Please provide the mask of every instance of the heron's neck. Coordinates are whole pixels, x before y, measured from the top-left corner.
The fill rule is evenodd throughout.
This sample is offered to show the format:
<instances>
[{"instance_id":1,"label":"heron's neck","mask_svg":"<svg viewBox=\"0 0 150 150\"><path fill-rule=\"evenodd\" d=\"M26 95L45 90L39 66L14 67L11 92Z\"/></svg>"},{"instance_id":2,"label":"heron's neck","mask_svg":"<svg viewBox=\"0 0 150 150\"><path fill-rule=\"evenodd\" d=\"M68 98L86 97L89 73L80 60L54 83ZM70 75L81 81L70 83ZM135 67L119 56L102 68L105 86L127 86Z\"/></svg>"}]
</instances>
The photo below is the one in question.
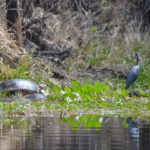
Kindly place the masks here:
<instances>
[{"instance_id":1,"label":"heron's neck","mask_svg":"<svg viewBox=\"0 0 150 150\"><path fill-rule=\"evenodd\" d=\"M140 65L139 64L140 60L139 62L139 57L136 57L137 60L136 65Z\"/></svg>"}]
</instances>

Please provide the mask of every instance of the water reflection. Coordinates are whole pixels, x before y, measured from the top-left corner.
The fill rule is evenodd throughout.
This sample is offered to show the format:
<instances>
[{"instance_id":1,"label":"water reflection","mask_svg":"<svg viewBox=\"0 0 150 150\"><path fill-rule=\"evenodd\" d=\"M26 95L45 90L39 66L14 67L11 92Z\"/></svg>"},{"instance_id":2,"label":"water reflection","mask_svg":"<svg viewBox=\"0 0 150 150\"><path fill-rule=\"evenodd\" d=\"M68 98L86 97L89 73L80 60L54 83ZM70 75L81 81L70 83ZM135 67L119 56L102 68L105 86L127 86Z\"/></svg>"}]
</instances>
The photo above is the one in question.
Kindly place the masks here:
<instances>
[{"instance_id":1,"label":"water reflection","mask_svg":"<svg viewBox=\"0 0 150 150\"><path fill-rule=\"evenodd\" d=\"M0 150L61 150L150 150L150 136L148 119L145 118L141 119L134 118L134 119L130 117L126 118L116 117L102 117L99 115L77 115L69 118L49 117L32 117L24 118L26 117L3 118L1 116L0 125Z\"/></svg>"},{"instance_id":2,"label":"water reflection","mask_svg":"<svg viewBox=\"0 0 150 150\"><path fill-rule=\"evenodd\" d=\"M132 121L132 117L128 117L126 121L128 125L128 129L130 133L131 137L133 141L133 143L137 148L137 150L139 150L139 130L140 132L138 124L133 120Z\"/></svg>"}]
</instances>

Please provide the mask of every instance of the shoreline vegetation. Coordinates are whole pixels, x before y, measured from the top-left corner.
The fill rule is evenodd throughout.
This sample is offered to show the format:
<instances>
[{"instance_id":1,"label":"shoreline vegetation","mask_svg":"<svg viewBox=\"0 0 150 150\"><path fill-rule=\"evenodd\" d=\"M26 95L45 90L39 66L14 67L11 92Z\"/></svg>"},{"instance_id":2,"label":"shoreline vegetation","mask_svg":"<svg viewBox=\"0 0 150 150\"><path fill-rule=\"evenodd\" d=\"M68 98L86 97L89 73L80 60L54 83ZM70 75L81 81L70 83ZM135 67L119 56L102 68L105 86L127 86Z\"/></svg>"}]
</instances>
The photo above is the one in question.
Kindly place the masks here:
<instances>
[{"instance_id":1,"label":"shoreline vegetation","mask_svg":"<svg viewBox=\"0 0 150 150\"><path fill-rule=\"evenodd\" d=\"M26 47L14 40L14 35L7 28L5 19L1 15L0 24L0 82L16 78L27 79L35 83L46 85L42 93L49 98L45 100L36 100L32 101L27 99L25 100L5 100L1 99L9 93L5 92L1 93L0 108L0 113L8 115L23 115L46 114L54 112L65 114L68 113L91 113L110 114L135 115L148 116L150 113L150 77L149 73L150 63L150 49L149 34L139 30L140 24L136 27L132 26L125 26L127 31L122 34L120 33L122 28L121 24L118 28L113 27L109 28L110 34L104 32L96 25L87 24L83 28L83 32L88 31L82 35L81 30L76 30L77 34L67 39L66 37L77 28L69 27L70 22L67 23L68 30L61 31L59 26L60 16L56 14L49 14L54 22L47 21L45 27L49 22L49 26L54 28L49 31L53 36L55 41L71 46L73 46L68 54L68 47L65 54L58 52L54 54L51 53L49 58L34 57L31 46L26 49ZM125 90L125 86L126 76L129 70L135 63L134 55L137 50L140 54L140 67L139 76L136 82L127 90ZM103 15L109 14L111 6L106 3L103 7ZM76 19L72 18L72 25L75 26ZM104 20L103 27L105 23L108 28L107 20ZM25 37L28 35L24 33L20 33ZM62 37L64 36L64 40L56 39ZM137 94L133 94L130 98L130 93L139 93ZM78 38L83 35L82 39ZM113 29L113 34L110 33ZM41 8L35 8L36 9L43 9Z\"/></svg>"}]
</instances>

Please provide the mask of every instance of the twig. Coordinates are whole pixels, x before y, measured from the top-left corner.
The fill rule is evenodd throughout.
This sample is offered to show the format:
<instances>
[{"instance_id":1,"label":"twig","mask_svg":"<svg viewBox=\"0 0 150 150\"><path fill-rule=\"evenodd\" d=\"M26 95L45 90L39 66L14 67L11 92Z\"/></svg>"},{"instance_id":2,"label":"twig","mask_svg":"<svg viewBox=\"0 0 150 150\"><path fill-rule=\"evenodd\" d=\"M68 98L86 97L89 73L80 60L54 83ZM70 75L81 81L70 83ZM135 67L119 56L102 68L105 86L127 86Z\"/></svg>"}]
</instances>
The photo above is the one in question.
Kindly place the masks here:
<instances>
[{"instance_id":1,"label":"twig","mask_svg":"<svg viewBox=\"0 0 150 150\"><path fill-rule=\"evenodd\" d=\"M48 18L50 17L40 17L42 18L37 18L31 19L29 23L28 24L23 26L22 29L22 31L26 30L31 26L34 24L39 23L37 22L42 22L40 21Z\"/></svg>"}]
</instances>

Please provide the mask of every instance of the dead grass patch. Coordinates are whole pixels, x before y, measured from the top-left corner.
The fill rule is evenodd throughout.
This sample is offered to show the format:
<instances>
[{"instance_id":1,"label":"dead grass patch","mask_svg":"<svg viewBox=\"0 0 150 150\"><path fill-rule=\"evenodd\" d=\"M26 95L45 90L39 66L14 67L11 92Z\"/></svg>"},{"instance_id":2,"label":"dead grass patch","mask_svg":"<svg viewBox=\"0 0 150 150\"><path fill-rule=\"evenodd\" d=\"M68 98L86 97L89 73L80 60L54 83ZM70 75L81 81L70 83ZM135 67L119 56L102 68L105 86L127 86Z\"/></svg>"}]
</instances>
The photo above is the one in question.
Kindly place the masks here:
<instances>
[{"instance_id":1,"label":"dead grass patch","mask_svg":"<svg viewBox=\"0 0 150 150\"><path fill-rule=\"evenodd\" d=\"M5 24L1 19L0 21L0 55L3 61L11 66L15 66L17 61L18 61L22 53L17 45L15 40L13 40L13 35L12 35L9 33L8 32L7 28Z\"/></svg>"}]
</instances>

